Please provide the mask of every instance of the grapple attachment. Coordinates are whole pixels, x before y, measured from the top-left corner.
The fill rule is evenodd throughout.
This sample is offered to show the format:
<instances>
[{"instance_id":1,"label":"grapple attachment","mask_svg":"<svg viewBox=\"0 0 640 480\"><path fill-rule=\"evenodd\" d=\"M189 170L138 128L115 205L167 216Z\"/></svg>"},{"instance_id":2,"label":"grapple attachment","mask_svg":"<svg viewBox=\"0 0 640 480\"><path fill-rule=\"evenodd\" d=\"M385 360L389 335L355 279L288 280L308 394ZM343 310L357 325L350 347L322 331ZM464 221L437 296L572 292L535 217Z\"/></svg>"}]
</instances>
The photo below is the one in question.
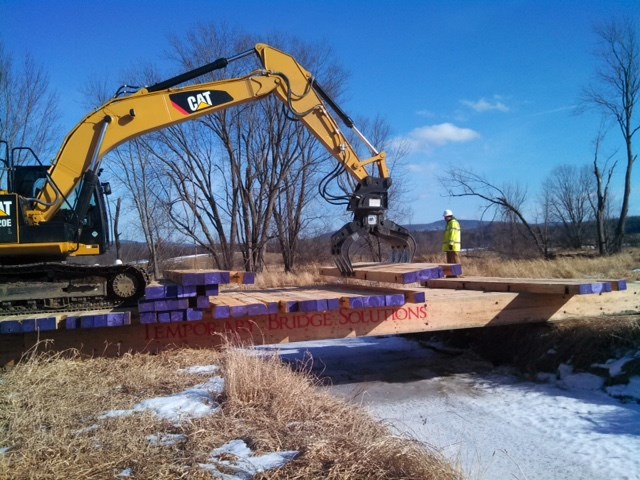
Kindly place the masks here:
<instances>
[{"instance_id":1,"label":"grapple attachment","mask_svg":"<svg viewBox=\"0 0 640 480\"><path fill-rule=\"evenodd\" d=\"M407 229L391 221L384 218L384 213L387 209L387 192L391 183L390 179L382 179L369 177L365 182L358 184L349 204L348 210L354 212L354 220L344 226L331 237L331 250L335 263L343 276L353 276L354 272L349 253L351 245L360 238L369 235L377 238L390 246L391 250L389 261L393 263L403 263L412 261L416 248L416 242Z\"/></svg>"}]
</instances>

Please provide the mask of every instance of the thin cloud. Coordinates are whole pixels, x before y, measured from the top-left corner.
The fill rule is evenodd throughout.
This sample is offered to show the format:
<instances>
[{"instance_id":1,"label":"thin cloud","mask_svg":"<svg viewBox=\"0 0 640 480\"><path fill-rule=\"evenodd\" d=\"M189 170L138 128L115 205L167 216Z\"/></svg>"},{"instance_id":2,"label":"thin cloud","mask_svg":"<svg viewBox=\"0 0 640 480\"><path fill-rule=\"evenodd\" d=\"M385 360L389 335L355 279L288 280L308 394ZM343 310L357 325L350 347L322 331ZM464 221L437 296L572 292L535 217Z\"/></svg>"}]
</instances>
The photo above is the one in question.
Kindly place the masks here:
<instances>
[{"instance_id":1,"label":"thin cloud","mask_svg":"<svg viewBox=\"0 0 640 480\"><path fill-rule=\"evenodd\" d=\"M416 111L416 115L421 117L428 118L433 118L436 116L434 112L427 110L423 110L425 109L421 110Z\"/></svg>"},{"instance_id":2,"label":"thin cloud","mask_svg":"<svg viewBox=\"0 0 640 480\"><path fill-rule=\"evenodd\" d=\"M450 123L443 123L441 124L433 125L416 128L407 135L395 140L398 144L401 144L411 153L422 151L430 151L435 148L444 146L448 144L468 142L480 138L480 134L472 129L458 127Z\"/></svg>"},{"instance_id":3,"label":"thin cloud","mask_svg":"<svg viewBox=\"0 0 640 480\"><path fill-rule=\"evenodd\" d=\"M557 113L569 110L573 110L577 108L577 105L567 105L569 106L564 106L556 108L543 111L536 112L529 115L531 117Z\"/></svg>"},{"instance_id":4,"label":"thin cloud","mask_svg":"<svg viewBox=\"0 0 640 480\"><path fill-rule=\"evenodd\" d=\"M438 172L440 168L440 165L433 163L410 163L406 165L407 171L414 174L434 174Z\"/></svg>"},{"instance_id":5,"label":"thin cloud","mask_svg":"<svg viewBox=\"0 0 640 480\"><path fill-rule=\"evenodd\" d=\"M476 101L465 100L461 100L461 103L466 106L477 112L482 113L492 111L509 112L510 108L496 96L493 100L489 100L482 98Z\"/></svg>"}]
</instances>

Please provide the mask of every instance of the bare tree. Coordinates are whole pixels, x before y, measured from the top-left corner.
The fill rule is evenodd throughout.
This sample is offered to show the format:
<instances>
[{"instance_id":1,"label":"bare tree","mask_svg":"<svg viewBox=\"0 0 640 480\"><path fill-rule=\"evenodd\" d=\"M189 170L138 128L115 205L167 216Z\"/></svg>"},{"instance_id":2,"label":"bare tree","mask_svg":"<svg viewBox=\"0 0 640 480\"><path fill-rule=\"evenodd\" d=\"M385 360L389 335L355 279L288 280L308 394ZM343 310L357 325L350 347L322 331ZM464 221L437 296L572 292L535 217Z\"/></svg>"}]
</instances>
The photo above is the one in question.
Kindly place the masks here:
<instances>
[{"instance_id":1,"label":"bare tree","mask_svg":"<svg viewBox=\"0 0 640 480\"><path fill-rule=\"evenodd\" d=\"M308 215L309 204L315 200L315 189L318 182L314 180L317 167L321 162L322 157L328 157L326 153L318 155L318 145L299 122L296 126L296 133L297 139L293 146L299 153L299 162L291 166L290 173L282 177L282 181L274 207L274 229L281 253L285 271L293 271L297 260L299 243L303 232L312 219Z\"/></svg>"},{"instance_id":2,"label":"bare tree","mask_svg":"<svg viewBox=\"0 0 640 480\"><path fill-rule=\"evenodd\" d=\"M224 261L230 260L235 247L241 251L244 269L258 271L263 268L267 243L276 235L283 251L288 257L285 263L292 269L297 243L290 235L300 235L304 221L303 211L310 200L309 194L317 174L311 167L318 158L317 143L305 129L291 119L291 113L283 112L283 104L272 96L257 103L246 104L203 117L196 124L169 129L171 134L189 128L191 135L178 141L174 138L164 145L173 152L167 164L172 171L176 189L184 204L193 207L192 216L199 220L195 224L182 217L181 228L192 227L191 236L204 234L201 243L216 242L224 252ZM205 26L184 40L174 40L173 56L187 69L210 62L214 58L249 49L252 43L245 36L212 26ZM323 82L327 90L334 90L343 74L331 61L326 49L283 38L276 38L269 42L274 45L286 44L298 61L316 73L315 66L322 66L322 72L331 72L329 83ZM225 69L224 77L236 77L257 67L254 58L234 62ZM213 72L197 81L213 81L221 78L222 72ZM211 224L215 227L216 239L205 234ZM189 179L176 182L183 172L189 172ZM199 204L206 198L206 205ZM280 224L274 228L274 221Z\"/></svg>"},{"instance_id":3,"label":"bare tree","mask_svg":"<svg viewBox=\"0 0 640 480\"><path fill-rule=\"evenodd\" d=\"M549 247L542 232L534 225L529 224L523 213L523 206L526 199L526 191L517 184L505 184L501 186L496 185L480 175L468 170L454 168L450 168L444 176L440 177L440 181L450 197L475 197L485 201L484 212L492 210L503 218L509 228L508 234L512 237L510 244L516 244L516 236L522 235L519 226L524 227L524 233L529 240L533 242L537 251L545 258L549 256Z\"/></svg>"},{"instance_id":4,"label":"bare tree","mask_svg":"<svg viewBox=\"0 0 640 480\"><path fill-rule=\"evenodd\" d=\"M191 122L157 132L153 135L157 142L153 146L153 153L163 165L165 183L163 187L167 201L165 211L178 232L200 246L211 256L216 267L228 270L233 268L233 255L236 243L237 221L236 211L240 202L237 190L230 183L228 171L223 163L224 155L220 153L210 134L199 124Z\"/></svg>"},{"instance_id":5,"label":"bare tree","mask_svg":"<svg viewBox=\"0 0 640 480\"><path fill-rule=\"evenodd\" d=\"M601 48L598 55L602 63L597 72L597 83L588 87L584 90L582 105L586 108L591 107L597 108L617 124L623 137L626 151L626 167L623 198L619 217L615 229L611 247L613 252L621 251L624 236L632 186L632 172L636 157L633 151L633 138L640 127L635 110L636 103L640 95L640 46L637 25L629 19L611 21L597 28Z\"/></svg>"},{"instance_id":6,"label":"bare tree","mask_svg":"<svg viewBox=\"0 0 640 480\"><path fill-rule=\"evenodd\" d=\"M147 142L143 138L132 140L119 147L110 154L110 158L107 164L109 172L122 184L128 193L128 200L133 207L147 248L147 257L149 261L149 272L157 279L160 275L160 256L159 247L169 235L168 230L168 218L164 210L166 189L159 185L162 181L158 173L158 168L154 161L154 157Z\"/></svg>"},{"instance_id":7,"label":"bare tree","mask_svg":"<svg viewBox=\"0 0 640 480\"><path fill-rule=\"evenodd\" d=\"M601 168L599 161L600 151L604 135L602 128L594 139L594 150L593 169L596 185L596 192L595 199L590 195L590 203L594 214L596 227L596 242L600 256L608 253L609 238L607 224L607 211L610 204L609 193L610 184L613 173L617 164L617 160L610 165L613 155L608 156Z\"/></svg>"},{"instance_id":8,"label":"bare tree","mask_svg":"<svg viewBox=\"0 0 640 480\"><path fill-rule=\"evenodd\" d=\"M51 92L47 74L28 54L19 66L0 41L0 140L4 140L12 147L22 146L31 148L47 164L47 157L52 153L57 132L56 118L58 118L57 109L58 101L56 95ZM0 168L0 186L4 180L4 169ZM22 159L19 155L15 163L21 163Z\"/></svg>"},{"instance_id":9,"label":"bare tree","mask_svg":"<svg viewBox=\"0 0 640 480\"><path fill-rule=\"evenodd\" d=\"M579 248L585 243L586 227L591 218L590 202L592 179L589 166L578 167L574 165L561 165L554 168L543 184L543 188L546 194L550 216L550 221L560 223L565 233L565 244L573 248Z\"/></svg>"}]
</instances>

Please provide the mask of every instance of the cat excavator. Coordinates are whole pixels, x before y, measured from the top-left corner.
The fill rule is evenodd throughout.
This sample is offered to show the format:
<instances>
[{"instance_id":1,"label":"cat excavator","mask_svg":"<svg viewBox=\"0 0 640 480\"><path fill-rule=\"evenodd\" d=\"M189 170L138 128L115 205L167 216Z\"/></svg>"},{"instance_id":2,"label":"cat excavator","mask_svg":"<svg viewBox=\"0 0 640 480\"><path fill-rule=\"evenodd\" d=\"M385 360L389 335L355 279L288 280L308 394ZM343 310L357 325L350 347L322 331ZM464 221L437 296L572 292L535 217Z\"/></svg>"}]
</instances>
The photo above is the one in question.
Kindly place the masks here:
<instances>
[{"instance_id":1,"label":"cat excavator","mask_svg":"<svg viewBox=\"0 0 640 480\"><path fill-rule=\"evenodd\" d=\"M110 185L99 178L103 158L118 146L143 134L195 119L241 104L260 100L272 95L282 101L296 120L301 121L338 162L331 178L347 171L356 187L344 200L354 219L331 236L331 253L341 273L346 276L354 274L349 252L351 244L362 236L371 235L389 244L393 261L410 262L415 251L415 241L406 229L385 218L391 181L385 153L377 150L356 127L353 121L330 97L311 74L291 56L265 44L257 44L254 48L230 57L223 57L201 67L125 95L118 95L85 117L67 136L50 165L43 164L29 147L12 147L5 141L0 141L0 178L5 180L0 186L0 313L91 308L132 304L143 295L148 279L146 272L138 266L125 264L107 265L90 265L69 261L71 257L85 257L104 254L110 246L110 230L106 196L110 194ZM242 77L178 86L250 55L257 55L261 67ZM331 112L350 128L371 154L370 158L361 158L342 132ZM26 153L33 161L27 164L22 161Z\"/></svg>"}]
</instances>

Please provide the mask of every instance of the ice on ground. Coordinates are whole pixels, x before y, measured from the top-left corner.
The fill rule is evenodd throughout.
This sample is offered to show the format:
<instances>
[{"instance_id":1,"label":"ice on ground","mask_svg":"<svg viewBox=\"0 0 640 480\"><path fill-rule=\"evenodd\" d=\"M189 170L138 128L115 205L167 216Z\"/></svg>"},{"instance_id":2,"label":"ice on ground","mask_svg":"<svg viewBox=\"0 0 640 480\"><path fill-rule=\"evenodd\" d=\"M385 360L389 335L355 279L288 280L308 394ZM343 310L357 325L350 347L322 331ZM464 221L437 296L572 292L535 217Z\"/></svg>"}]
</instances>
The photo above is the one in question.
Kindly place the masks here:
<instances>
[{"instance_id":1,"label":"ice on ground","mask_svg":"<svg viewBox=\"0 0 640 480\"><path fill-rule=\"evenodd\" d=\"M296 451L289 451L275 452L257 456L253 455L251 450L243 440L233 440L220 447L211 452L210 463L198 465L213 474L215 478L219 478L223 480L247 480L252 478L256 475L263 472L284 466L300 453ZM230 455L233 459L229 460Z\"/></svg>"},{"instance_id":2,"label":"ice on ground","mask_svg":"<svg viewBox=\"0 0 640 480\"><path fill-rule=\"evenodd\" d=\"M123 470L116 476L118 477L127 478L133 476L133 469L129 468L127 468Z\"/></svg>"},{"instance_id":3,"label":"ice on ground","mask_svg":"<svg viewBox=\"0 0 640 480\"><path fill-rule=\"evenodd\" d=\"M610 359L604 364L595 364L592 366L608 369L610 377L614 377L618 376L623 373L624 366L630 361L640 357L640 352L637 352L633 355L626 355L619 359Z\"/></svg>"},{"instance_id":4,"label":"ice on ground","mask_svg":"<svg viewBox=\"0 0 640 480\"><path fill-rule=\"evenodd\" d=\"M559 378L560 376L559 382L557 382L558 386L562 386L573 389L588 390L593 391L602 389L604 385L604 378L594 374L588 373L574 373L573 367L562 363L558 368Z\"/></svg>"},{"instance_id":5,"label":"ice on ground","mask_svg":"<svg viewBox=\"0 0 640 480\"><path fill-rule=\"evenodd\" d=\"M398 433L407 435L434 447L463 468L469 478L482 480L515 478L531 480L623 480L640 480L640 406L632 402L622 403L600 387L603 380L577 373L567 364L558 372L537 376L548 383L529 382L517 375L507 374L485 361L479 362L474 355L441 355L418 342L400 337L367 339L367 347L354 338L348 350L330 341L290 345L301 352L288 356L294 362L307 350L322 368L322 375L332 379L331 392L363 406L375 417L389 425ZM625 391L640 387L640 378L634 377Z\"/></svg>"},{"instance_id":6,"label":"ice on ground","mask_svg":"<svg viewBox=\"0 0 640 480\"><path fill-rule=\"evenodd\" d=\"M154 446L164 446L166 447L175 445L179 443L185 442L187 440L187 436L183 434L172 434L164 433L166 434L153 435L149 435L146 437L150 444Z\"/></svg>"},{"instance_id":7,"label":"ice on ground","mask_svg":"<svg viewBox=\"0 0 640 480\"><path fill-rule=\"evenodd\" d=\"M610 386L606 388L607 393L612 396L624 399L630 399L640 401L640 376L634 376L629 379L628 384L624 385L616 385Z\"/></svg>"},{"instance_id":8,"label":"ice on ground","mask_svg":"<svg viewBox=\"0 0 640 480\"><path fill-rule=\"evenodd\" d=\"M153 398L142 401L129 410L112 410L99 417L101 419L115 417L128 416L138 412L149 410L162 418L176 423L188 418L198 418L220 412L220 406L211 398L224 392L224 379L220 377L213 377L208 382L190 388L182 392L170 396Z\"/></svg>"},{"instance_id":9,"label":"ice on ground","mask_svg":"<svg viewBox=\"0 0 640 480\"><path fill-rule=\"evenodd\" d=\"M216 365L204 365L202 366L194 366L179 370L180 373L191 374L196 374L200 375L213 374L219 371L220 367Z\"/></svg>"}]
</instances>

